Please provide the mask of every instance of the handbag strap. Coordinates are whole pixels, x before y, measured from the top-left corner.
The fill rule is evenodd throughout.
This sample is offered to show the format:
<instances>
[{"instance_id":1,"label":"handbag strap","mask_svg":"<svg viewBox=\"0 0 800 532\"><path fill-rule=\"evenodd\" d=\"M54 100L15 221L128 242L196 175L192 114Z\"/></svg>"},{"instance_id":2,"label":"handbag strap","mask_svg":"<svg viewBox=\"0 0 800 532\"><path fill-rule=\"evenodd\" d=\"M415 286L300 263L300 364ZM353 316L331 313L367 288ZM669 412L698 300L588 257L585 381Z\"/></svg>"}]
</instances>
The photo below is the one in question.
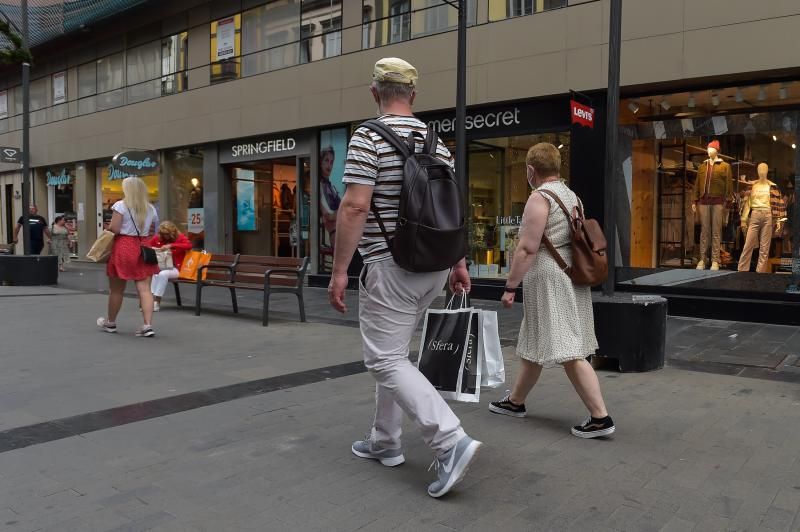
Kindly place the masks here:
<instances>
[{"instance_id":1,"label":"handbag strap","mask_svg":"<svg viewBox=\"0 0 800 532\"><path fill-rule=\"evenodd\" d=\"M133 215L130 209L126 204L125 206L128 212L135 229L138 238L141 240L141 236L137 226Z\"/></svg>"}]
</instances>

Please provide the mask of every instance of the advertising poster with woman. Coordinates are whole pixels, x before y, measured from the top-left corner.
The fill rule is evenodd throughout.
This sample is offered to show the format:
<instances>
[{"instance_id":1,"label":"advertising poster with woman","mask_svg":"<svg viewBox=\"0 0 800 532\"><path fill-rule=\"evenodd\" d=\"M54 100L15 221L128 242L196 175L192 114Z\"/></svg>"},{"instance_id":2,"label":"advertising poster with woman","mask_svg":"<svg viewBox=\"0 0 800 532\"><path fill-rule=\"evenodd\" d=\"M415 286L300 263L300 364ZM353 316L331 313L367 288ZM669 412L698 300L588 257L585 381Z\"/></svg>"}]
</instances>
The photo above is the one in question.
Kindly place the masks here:
<instances>
[{"instance_id":1,"label":"advertising poster with woman","mask_svg":"<svg viewBox=\"0 0 800 532\"><path fill-rule=\"evenodd\" d=\"M345 165L348 137L347 128L338 128L320 132L319 176L320 218L320 270L329 272L332 267L334 251L337 213L344 193L344 186L342 182Z\"/></svg>"}]
</instances>

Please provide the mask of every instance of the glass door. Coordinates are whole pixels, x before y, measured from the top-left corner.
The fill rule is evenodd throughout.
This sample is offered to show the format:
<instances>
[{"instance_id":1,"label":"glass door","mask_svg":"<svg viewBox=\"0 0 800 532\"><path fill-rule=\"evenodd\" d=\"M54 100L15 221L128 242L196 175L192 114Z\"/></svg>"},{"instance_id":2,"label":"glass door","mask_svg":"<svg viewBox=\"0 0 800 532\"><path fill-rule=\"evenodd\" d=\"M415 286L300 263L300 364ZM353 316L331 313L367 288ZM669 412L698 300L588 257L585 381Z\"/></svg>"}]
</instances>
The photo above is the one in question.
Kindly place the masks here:
<instances>
[{"instance_id":1,"label":"glass door","mask_svg":"<svg viewBox=\"0 0 800 532\"><path fill-rule=\"evenodd\" d=\"M292 231L296 249L296 256L301 257L307 257L311 255L310 244L311 189L311 170L309 157L298 157L296 166L297 168L296 203L296 207L298 214L295 218L294 230Z\"/></svg>"}]
</instances>

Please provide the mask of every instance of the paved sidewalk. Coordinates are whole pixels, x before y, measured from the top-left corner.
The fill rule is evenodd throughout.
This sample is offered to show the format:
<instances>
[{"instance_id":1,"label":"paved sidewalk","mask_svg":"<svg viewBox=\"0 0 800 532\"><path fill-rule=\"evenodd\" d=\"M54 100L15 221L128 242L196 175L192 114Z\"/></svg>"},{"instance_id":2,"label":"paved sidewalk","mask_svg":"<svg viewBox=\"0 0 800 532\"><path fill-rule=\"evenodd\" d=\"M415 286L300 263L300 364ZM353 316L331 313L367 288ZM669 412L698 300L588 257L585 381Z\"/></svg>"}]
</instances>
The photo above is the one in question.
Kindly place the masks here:
<instances>
[{"instance_id":1,"label":"paved sidewalk","mask_svg":"<svg viewBox=\"0 0 800 532\"><path fill-rule=\"evenodd\" d=\"M436 501L426 495L431 455L410 425L403 436L407 464L391 469L352 456L349 444L370 429L374 383L360 363L359 335L351 316L337 318L324 308L324 291L315 291L311 323L298 324L289 299L269 328L260 327L256 306L237 317L224 310L198 316L168 308L156 316L158 336L152 340L132 337L138 319L135 299L126 299L117 336L96 331L93 320L104 311L106 296L69 283L69 273L58 288L0 288L0 532L125 531L187 532L405 530L411 531L496 530L700 531L735 530L800 532L800 448L795 420L800 410L800 386L778 371L721 361L711 374L702 352L718 349L717 357L732 357L757 347L777 353L797 346L797 329L685 319L670 321L671 368L640 375L600 371L601 385L619 430L612 439L587 441L571 437L568 429L586 415L562 370L547 370L528 401L529 417L521 421L488 413L487 402L501 396L502 390L484 390L479 404L452 404L469 433L487 444L471 474L450 497ZM506 349L507 381L512 382L517 368L511 347ZM744 378L747 369L773 372L766 377ZM683 363L698 371L678 369Z\"/></svg>"}]
</instances>

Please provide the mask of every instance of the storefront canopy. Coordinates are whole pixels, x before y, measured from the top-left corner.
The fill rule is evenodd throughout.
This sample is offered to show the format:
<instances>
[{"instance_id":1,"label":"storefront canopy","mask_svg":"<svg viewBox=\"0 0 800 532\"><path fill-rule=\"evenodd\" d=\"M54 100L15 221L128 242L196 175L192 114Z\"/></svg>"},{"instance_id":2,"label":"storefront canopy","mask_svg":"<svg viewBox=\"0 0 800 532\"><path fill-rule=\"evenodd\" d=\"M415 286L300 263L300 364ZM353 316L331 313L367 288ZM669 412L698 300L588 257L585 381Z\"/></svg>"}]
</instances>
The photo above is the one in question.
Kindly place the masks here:
<instances>
[{"instance_id":1,"label":"storefront canopy","mask_svg":"<svg viewBox=\"0 0 800 532\"><path fill-rule=\"evenodd\" d=\"M148 0L28 0L30 39L30 48L43 44L60 36L93 24L98 21L139 5L143 4ZM20 0L0 0L0 15L11 22L18 29L22 28L21 5ZM4 39L0 38L0 46L7 44Z\"/></svg>"}]
</instances>

